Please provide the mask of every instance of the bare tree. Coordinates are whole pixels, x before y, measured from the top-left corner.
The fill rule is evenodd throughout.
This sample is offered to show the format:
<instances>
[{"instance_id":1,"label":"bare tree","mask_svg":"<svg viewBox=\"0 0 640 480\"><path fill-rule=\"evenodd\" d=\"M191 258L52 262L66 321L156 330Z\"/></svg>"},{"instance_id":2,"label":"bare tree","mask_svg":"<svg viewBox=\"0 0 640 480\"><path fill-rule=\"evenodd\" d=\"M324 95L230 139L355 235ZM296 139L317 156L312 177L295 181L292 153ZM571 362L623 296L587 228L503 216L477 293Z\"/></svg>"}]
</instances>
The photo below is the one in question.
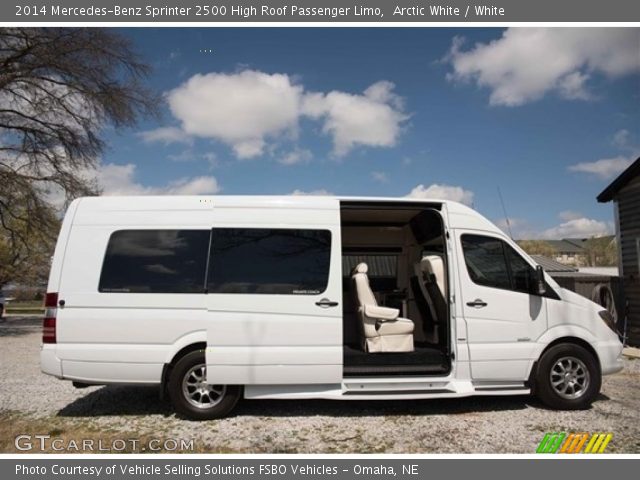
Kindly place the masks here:
<instances>
[{"instance_id":1,"label":"bare tree","mask_svg":"<svg viewBox=\"0 0 640 480\"><path fill-rule=\"evenodd\" d=\"M23 261L39 248L36 239L40 236L55 236L59 216L52 213L57 206L64 205L77 196L95 194L100 191L91 174L97 166L98 157L106 147L100 135L106 126L122 127L134 124L141 116L156 113L157 97L144 86L143 82L150 69L133 50L129 40L112 30L89 28L0 28L0 249L4 249L0 272L0 280L5 276L2 271Z\"/></svg>"}]
</instances>

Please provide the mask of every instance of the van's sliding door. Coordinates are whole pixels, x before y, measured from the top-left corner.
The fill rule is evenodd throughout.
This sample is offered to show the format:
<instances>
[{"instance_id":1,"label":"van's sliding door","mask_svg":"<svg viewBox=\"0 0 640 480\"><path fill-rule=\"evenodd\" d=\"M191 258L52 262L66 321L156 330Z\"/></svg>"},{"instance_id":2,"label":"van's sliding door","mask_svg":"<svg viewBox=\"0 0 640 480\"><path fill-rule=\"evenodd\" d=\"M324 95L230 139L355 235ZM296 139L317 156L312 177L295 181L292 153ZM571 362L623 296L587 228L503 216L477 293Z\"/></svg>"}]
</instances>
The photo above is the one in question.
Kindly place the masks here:
<instances>
[{"instance_id":1,"label":"van's sliding door","mask_svg":"<svg viewBox=\"0 0 640 480\"><path fill-rule=\"evenodd\" d=\"M323 384L340 383L342 376L342 300L339 205L338 200L326 198L305 199L304 204L293 197L290 201L264 202L245 208L215 205L207 278L208 317L207 382L215 384Z\"/></svg>"}]
</instances>

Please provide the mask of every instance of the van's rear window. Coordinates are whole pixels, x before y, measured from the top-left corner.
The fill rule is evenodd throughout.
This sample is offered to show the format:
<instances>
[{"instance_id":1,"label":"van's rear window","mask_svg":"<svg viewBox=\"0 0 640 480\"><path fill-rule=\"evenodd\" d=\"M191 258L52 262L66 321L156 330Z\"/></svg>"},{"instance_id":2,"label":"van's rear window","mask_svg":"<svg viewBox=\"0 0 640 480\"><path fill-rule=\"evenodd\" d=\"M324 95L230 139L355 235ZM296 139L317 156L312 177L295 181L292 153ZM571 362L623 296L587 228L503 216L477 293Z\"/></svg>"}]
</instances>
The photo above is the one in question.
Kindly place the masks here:
<instances>
[{"instance_id":1,"label":"van's rear window","mask_svg":"<svg viewBox=\"0 0 640 480\"><path fill-rule=\"evenodd\" d=\"M203 293L205 286L206 264L211 230L121 230L113 233L109 239L100 279L99 292L144 293Z\"/></svg>"},{"instance_id":2,"label":"van's rear window","mask_svg":"<svg viewBox=\"0 0 640 480\"><path fill-rule=\"evenodd\" d=\"M297 295L318 295L326 290L329 276L331 245L331 232L327 230L238 228L213 228L212 233L210 264L208 279L208 293L282 294Z\"/></svg>"}]
</instances>

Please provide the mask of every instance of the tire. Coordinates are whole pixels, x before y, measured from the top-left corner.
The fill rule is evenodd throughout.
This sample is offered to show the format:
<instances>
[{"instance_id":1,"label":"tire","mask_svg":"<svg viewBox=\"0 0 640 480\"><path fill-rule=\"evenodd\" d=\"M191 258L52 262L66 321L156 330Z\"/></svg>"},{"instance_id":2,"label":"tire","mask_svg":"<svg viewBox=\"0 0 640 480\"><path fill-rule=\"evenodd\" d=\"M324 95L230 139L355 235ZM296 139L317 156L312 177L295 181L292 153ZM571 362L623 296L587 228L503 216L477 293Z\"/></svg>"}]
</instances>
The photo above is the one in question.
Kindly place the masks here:
<instances>
[{"instance_id":1,"label":"tire","mask_svg":"<svg viewBox=\"0 0 640 480\"><path fill-rule=\"evenodd\" d=\"M228 385L207 385L200 381L204 376L206 372L205 355L204 350L198 350L187 354L176 363L171 372L168 383L168 394L177 413L192 420L209 420L223 417L229 414L238 402L241 394L241 387Z\"/></svg>"},{"instance_id":2,"label":"tire","mask_svg":"<svg viewBox=\"0 0 640 480\"><path fill-rule=\"evenodd\" d=\"M567 343L562 343L549 348L542 356L539 362L535 382L535 392L539 399L547 406L553 409L564 410L578 410L588 408L600 391L601 385L601 374L597 358L586 349L578 345Z\"/></svg>"}]
</instances>

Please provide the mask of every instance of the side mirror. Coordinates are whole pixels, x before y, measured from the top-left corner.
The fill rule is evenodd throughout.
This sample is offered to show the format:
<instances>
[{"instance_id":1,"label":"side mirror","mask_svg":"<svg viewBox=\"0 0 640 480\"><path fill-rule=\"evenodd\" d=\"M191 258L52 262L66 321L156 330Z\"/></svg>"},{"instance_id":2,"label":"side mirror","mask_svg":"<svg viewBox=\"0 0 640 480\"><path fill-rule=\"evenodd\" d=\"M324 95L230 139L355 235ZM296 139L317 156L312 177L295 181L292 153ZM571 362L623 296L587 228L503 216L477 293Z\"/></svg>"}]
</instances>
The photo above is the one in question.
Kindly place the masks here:
<instances>
[{"instance_id":1,"label":"side mirror","mask_svg":"<svg viewBox=\"0 0 640 480\"><path fill-rule=\"evenodd\" d=\"M535 293L541 296L545 294L546 290L546 284L544 276L544 271L541 265L537 265L535 272L535 286L534 284Z\"/></svg>"}]
</instances>

